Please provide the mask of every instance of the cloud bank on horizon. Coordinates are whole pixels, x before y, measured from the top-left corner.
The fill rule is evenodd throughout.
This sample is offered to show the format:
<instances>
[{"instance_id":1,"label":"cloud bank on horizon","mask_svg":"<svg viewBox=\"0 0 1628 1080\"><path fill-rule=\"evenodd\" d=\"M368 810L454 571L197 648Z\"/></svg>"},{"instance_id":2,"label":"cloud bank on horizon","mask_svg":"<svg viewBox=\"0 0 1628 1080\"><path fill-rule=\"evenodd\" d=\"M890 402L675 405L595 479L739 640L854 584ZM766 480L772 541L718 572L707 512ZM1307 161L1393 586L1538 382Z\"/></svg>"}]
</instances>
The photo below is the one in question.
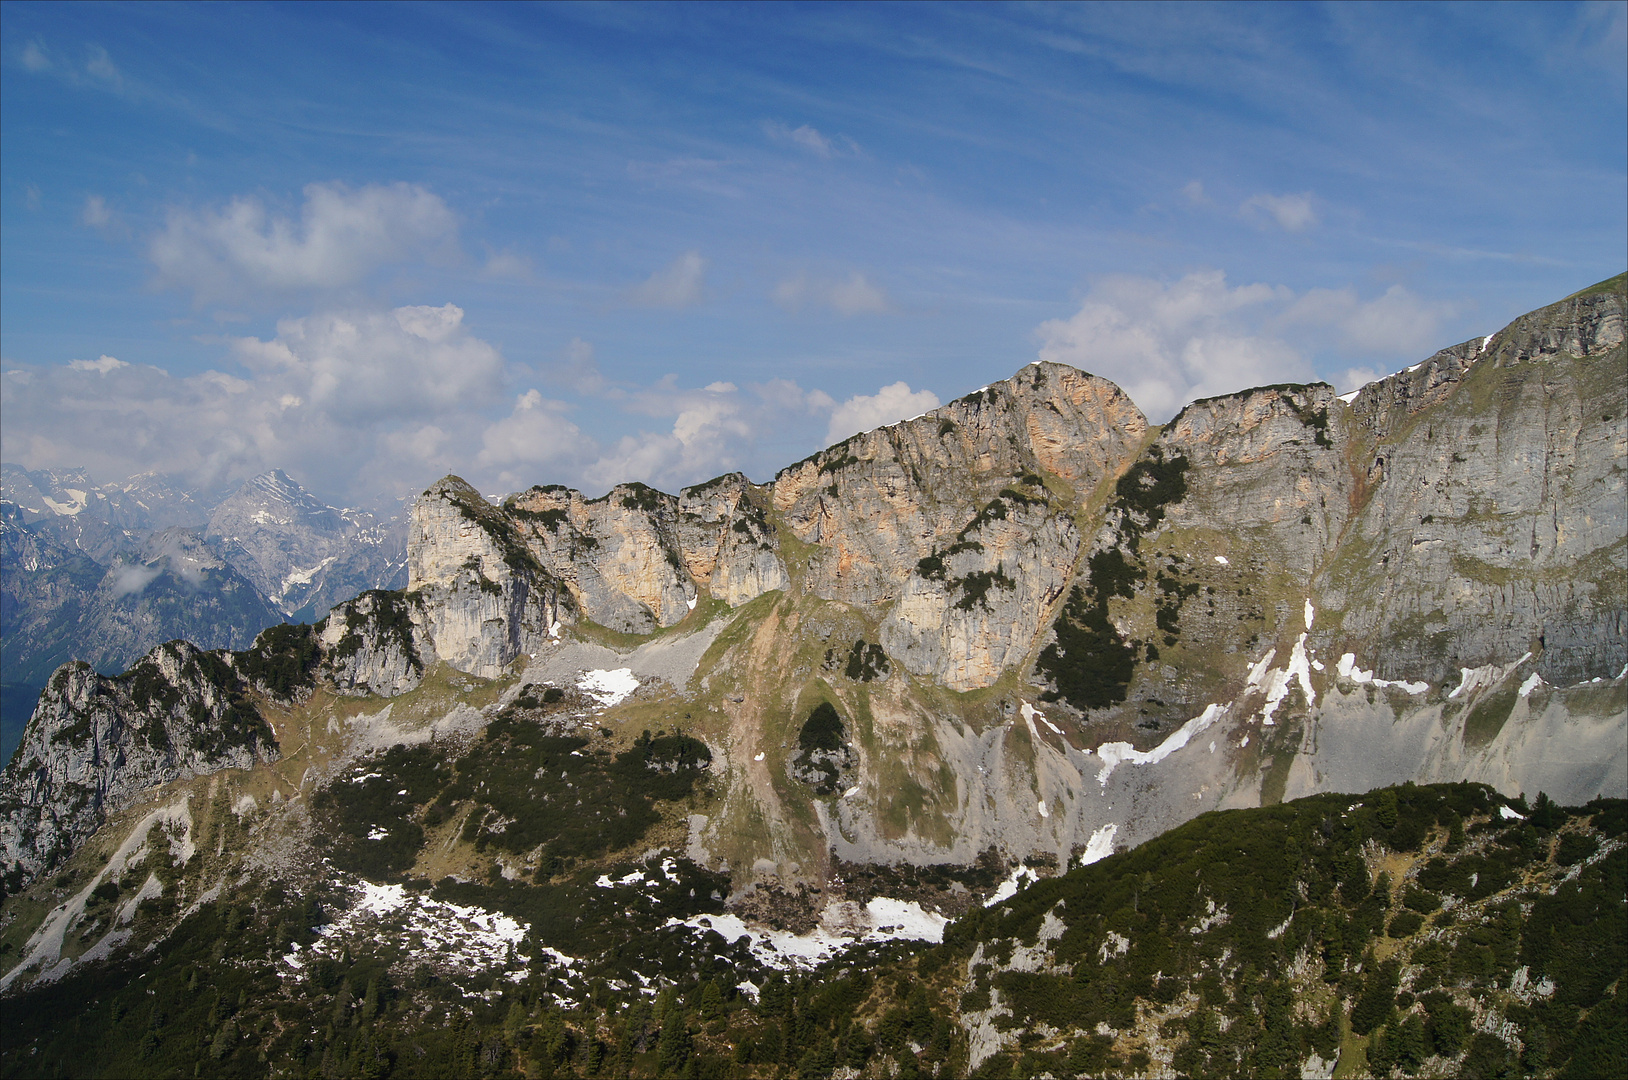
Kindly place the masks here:
<instances>
[{"instance_id":1,"label":"cloud bank on horizon","mask_svg":"<svg viewBox=\"0 0 1628 1080\"><path fill-rule=\"evenodd\" d=\"M452 470L494 493L549 481L599 490L629 479L672 489L738 468L759 481L824 444L923 412L1040 357L1114 379L1157 422L1192 400L1264 383L1324 379L1346 390L1620 270L1628 201L1625 4L1452 8L1185 7L1081 8L818 8L774 18L764 9L697 7L332 9L321 27L300 7L66 9L17 2L0 9L0 113L7 270L0 282L0 456L29 468L82 466L106 480L154 470L217 486L278 466L328 497L359 503L403 495Z\"/></svg>"}]
</instances>

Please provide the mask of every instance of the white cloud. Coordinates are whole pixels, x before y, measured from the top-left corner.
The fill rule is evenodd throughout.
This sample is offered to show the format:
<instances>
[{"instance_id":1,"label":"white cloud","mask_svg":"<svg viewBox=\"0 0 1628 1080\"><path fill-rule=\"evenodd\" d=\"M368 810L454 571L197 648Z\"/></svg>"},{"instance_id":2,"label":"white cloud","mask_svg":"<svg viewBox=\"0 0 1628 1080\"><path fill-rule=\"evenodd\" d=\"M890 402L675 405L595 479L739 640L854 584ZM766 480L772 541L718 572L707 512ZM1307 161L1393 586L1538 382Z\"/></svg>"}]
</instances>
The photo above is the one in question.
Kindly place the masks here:
<instances>
[{"instance_id":1,"label":"white cloud","mask_svg":"<svg viewBox=\"0 0 1628 1080\"><path fill-rule=\"evenodd\" d=\"M41 207L42 203L40 190L37 185L31 184L25 185L25 204L30 211L38 211Z\"/></svg>"},{"instance_id":2,"label":"white cloud","mask_svg":"<svg viewBox=\"0 0 1628 1080\"><path fill-rule=\"evenodd\" d=\"M674 376L669 376L626 397L627 411L673 420L670 430L625 436L582 471L587 482L604 486L635 479L671 491L750 464L760 443L781 441L788 429L799 427L832 407L832 398L820 391L804 391L790 380L778 379L741 389L731 382L716 382L700 389L680 389Z\"/></svg>"},{"instance_id":3,"label":"white cloud","mask_svg":"<svg viewBox=\"0 0 1628 1080\"><path fill-rule=\"evenodd\" d=\"M104 47L94 43L86 46L84 63L77 63L53 55L42 41L36 38L26 44L19 57L24 69L34 74L49 74L70 86L79 87L95 87L123 94L126 89L126 80Z\"/></svg>"},{"instance_id":4,"label":"white cloud","mask_svg":"<svg viewBox=\"0 0 1628 1080\"><path fill-rule=\"evenodd\" d=\"M577 457L585 447L581 430L563 415L567 408L564 403L545 399L537 389L531 389L518 397L510 414L487 427L482 434L482 448L476 458L476 464L486 470L497 469L499 481L509 486L522 486L543 467L559 467Z\"/></svg>"},{"instance_id":5,"label":"white cloud","mask_svg":"<svg viewBox=\"0 0 1628 1080\"><path fill-rule=\"evenodd\" d=\"M804 124L794 128L780 122L766 121L763 125L765 133L776 141L792 143L824 159L828 159L838 156L853 156L860 154L860 148L854 140L844 135L828 137L810 125Z\"/></svg>"},{"instance_id":6,"label":"white cloud","mask_svg":"<svg viewBox=\"0 0 1628 1080\"><path fill-rule=\"evenodd\" d=\"M352 189L340 183L307 185L299 221L271 214L257 197L239 197L220 210L170 210L165 227L151 242L148 255L158 271L158 284L192 290L198 302L255 295L266 291L282 293L347 287L360 283L380 267L418 257L445 254L453 248L457 229L453 214L439 197L419 186L399 183Z\"/></svg>"},{"instance_id":7,"label":"white cloud","mask_svg":"<svg viewBox=\"0 0 1628 1080\"><path fill-rule=\"evenodd\" d=\"M21 60L26 70L36 73L50 69L53 65L51 60L46 54L42 45L36 40L31 40L25 47L21 55Z\"/></svg>"},{"instance_id":8,"label":"white cloud","mask_svg":"<svg viewBox=\"0 0 1628 1080\"><path fill-rule=\"evenodd\" d=\"M135 563L119 565L114 572L113 591L115 598L143 591L161 572L159 567Z\"/></svg>"},{"instance_id":9,"label":"white cloud","mask_svg":"<svg viewBox=\"0 0 1628 1080\"><path fill-rule=\"evenodd\" d=\"M807 304L827 307L844 317L862 314L885 314L894 310L885 290L869 281L865 275L855 271L845 280L813 279L805 272L781 281L771 294L776 304L788 311L799 311Z\"/></svg>"},{"instance_id":10,"label":"white cloud","mask_svg":"<svg viewBox=\"0 0 1628 1080\"><path fill-rule=\"evenodd\" d=\"M510 251L489 251L487 261L480 272L483 277L491 279L505 278L526 279L531 277L533 267L530 259Z\"/></svg>"},{"instance_id":11,"label":"white cloud","mask_svg":"<svg viewBox=\"0 0 1628 1080\"><path fill-rule=\"evenodd\" d=\"M1319 222L1310 192L1298 194L1273 195L1268 193L1257 194L1244 201L1240 207L1240 214L1259 221L1264 214L1287 232L1299 232Z\"/></svg>"},{"instance_id":12,"label":"white cloud","mask_svg":"<svg viewBox=\"0 0 1628 1080\"><path fill-rule=\"evenodd\" d=\"M462 309L450 303L440 307L408 306L388 311L333 312L280 321L275 339L239 338L232 342L238 358L250 369L277 381L281 387L334 418L356 419L424 416L464 407L478 407L496 400L501 391L504 363L496 348L466 332Z\"/></svg>"},{"instance_id":13,"label":"white cloud","mask_svg":"<svg viewBox=\"0 0 1628 1080\"><path fill-rule=\"evenodd\" d=\"M88 58L85 70L91 77L104 83L116 90L123 88L123 76L113 63L106 49L98 45L90 45L88 49Z\"/></svg>"},{"instance_id":14,"label":"white cloud","mask_svg":"<svg viewBox=\"0 0 1628 1080\"><path fill-rule=\"evenodd\" d=\"M566 386L583 395L594 396L603 393L609 386L598 366L593 344L580 338L573 338L564 351L563 359L544 368L551 379Z\"/></svg>"},{"instance_id":15,"label":"white cloud","mask_svg":"<svg viewBox=\"0 0 1628 1080\"><path fill-rule=\"evenodd\" d=\"M105 376L110 372L123 368L129 367L128 363L104 354L94 361L76 359L69 362L68 367L73 370L80 371L95 371Z\"/></svg>"},{"instance_id":16,"label":"white cloud","mask_svg":"<svg viewBox=\"0 0 1628 1080\"><path fill-rule=\"evenodd\" d=\"M112 220L113 216L103 197L99 195L92 195L87 197L80 214L80 222L84 225L98 228L107 226Z\"/></svg>"},{"instance_id":17,"label":"white cloud","mask_svg":"<svg viewBox=\"0 0 1628 1080\"><path fill-rule=\"evenodd\" d=\"M1443 323L1457 313L1457 306L1446 302L1425 300L1399 284L1390 286L1385 293L1372 301L1362 301L1353 288L1310 290L1287 309L1281 320L1286 324L1324 328L1334 347L1345 353L1425 354L1439 347Z\"/></svg>"},{"instance_id":18,"label":"white cloud","mask_svg":"<svg viewBox=\"0 0 1628 1080\"><path fill-rule=\"evenodd\" d=\"M698 303L704 298L707 261L696 251L692 250L681 255L666 267L658 271L647 280L626 293L627 302L641 306L673 308L684 308Z\"/></svg>"},{"instance_id":19,"label":"white cloud","mask_svg":"<svg viewBox=\"0 0 1628 1080\"><path fill-rule=\"evenodd\" d=\"M1370 367L1353 367L1345 370L1333 381L1340 393L1348 393L1384 377L1385 373Z\"/></svg>"},{"instance_id":20,"label":"white cloud","mask_svg":"<svg viewBox=\"0 0 1628 1080\"><path fill-rule=\"evenodd\" d=\"M1195 179L1183 186L1181 192L1192 205L1212 205L1212 201L1205 192L1203 185L1199 180Z\"/></svg>"},{"instance_id":21,"label":"white cloud","mask_svg":"<svg viewBox=\"0 0 1628 1080\"><path fill-rule=\"evenodd\" d=\"M1311 377L1310 367L1296 349L1273 334L1262 332L1245 317L1256 312L1256 322L1293 298L1288 288L1256 284L1228 287L1223 271L1194 272L1171 285L1139 277L1115 277L1102 280L1072 318L1046 321L1035 331L1041 340L1040 359L1072 365L1117 382L1155 422L1168 418L1187 401L1273 382L1304 381Z\"/></svg>"},{"instance_id":22,"label":"white cloud","mask_svg":"<svg viewBox=\"0 0 1628 1080\"><path fill-rule=\"evenodd\" d=\"M205 486L236 482L275 466L294 472L335 497L367 498L410 491L445 471L479 469L489 410L504 403L505 364L497 350L468 331L455 304L322 313L282 322L272 339L236 338L229 347L246 369L237 374L213 370L182 378L152 366L125 363L113 358L14 368L3 373L0 455L30 468L81 465L96 476L117 479L145 471L179 474ZM521 443L501 430L492 437L493 454L520 457Z\"/></svg>"},{"instance_id":23,"label":"white cloud","mask_svg":"<svg viewBox=\"0 0 1628 1080\"><path fill-rule=\"evenodd\" d=\"M896 422L937 408L941 403L937 396L929 390L912 391L906 382L901 381L883 387L874 395L854 395L835 408L827 429L826 440L828 446L854 434Z\"/></svg>"}]
</instances>

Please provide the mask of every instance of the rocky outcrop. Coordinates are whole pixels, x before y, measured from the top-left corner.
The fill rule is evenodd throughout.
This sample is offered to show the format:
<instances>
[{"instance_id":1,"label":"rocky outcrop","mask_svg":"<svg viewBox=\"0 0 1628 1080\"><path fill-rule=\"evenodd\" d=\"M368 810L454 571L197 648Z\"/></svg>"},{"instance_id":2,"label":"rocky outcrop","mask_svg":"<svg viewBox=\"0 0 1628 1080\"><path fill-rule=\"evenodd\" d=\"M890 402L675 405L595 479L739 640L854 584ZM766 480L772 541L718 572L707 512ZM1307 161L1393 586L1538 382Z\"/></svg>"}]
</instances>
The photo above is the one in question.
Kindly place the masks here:
<instances>
[{"instance_id":1,"label":"rocky outcrop","mask_svg":"<svg viewBox=\"0 0 1628 1080\"><path fill-rule=\"evenodd\" d=\"M585 617L619 632L643 634L681 622L696 606L701 589L734 607L789 583L775 531L765 517L762 498L743 475L729 474L671 496L640 484L620 485L596 500L563 486L535 487L506 500L503 507L536 559L567 587Z\"/></svg>"},{"instance_id":2,"label":"rocky outcrop","mask_svg":"<svg viewBox=\"0 0 1628 1080\"><path fill-rule=\"evenodd\" d=\"M103 678L85 663L69 664L58 670L40 698L21 745L0 780L0 875L9 894L56 866L109 817L157 785L226 768L246 768L259 759L275 759L278 751L273 733L249 699L245 683L221 656L178 641L158 647L122 677Z\"/></svg>"},{"instance_id":3,"label":"rocky outcrop","mask_svg":"<svg viewBox=\"0 0 1628 1080\"><path fill-rule=\"evenodd\" d=\"M1025 484L1019 479L996 495L948 545L919 561L881 627L881 645L907 670L960 692L989 686L1005 669L1025 659L1049 610L1064 590L1078 550L1079 540L1070 505L1052 495L1041 482Z\"/></svg>"},{"instance_id":4,"label":"rocky outcrop","mask_svg":"<svg viewBox=\"0 0 1628 1080\"><path fill-rule=\"evenodd\" d=\"M1050 477L1066 500L1083 502L1103 479L1123 469L1144 439L1147 420L1120 388L1105 380L1056 363L1034 363L1004 382L996 383L913 420L857 435L779 473L773 485L773 504L786 528L800 541L813 546L800 586L821 597L873 609L900 598L919 561L946 547L1002 489L1028 474Z\"/></svg>"},{"instance_id":5,"label":"rocky outcrop","mask_svg":"<svg viewBox=\"0 0 1628 1080\"><path fill-rule=\"evenodd\" d=\"M414 505L409 536L408 596L414 599L407 611L433 649L433 656L420 656L424 664L439 659L464 672L488 679L500 675L520 654L534 652L576 616L576 604L564 585L535 558L511 517L486 502L475 489L457 477L447 477L428 489Z\"/></svg>"},{"instance_id":6,"label":"rocky outcrop","mask_svg":"<svg viewBox=\"0 0 1628 1080\"><path fill-rule=\"evenodd\" d=\"M740 474L734 472L680 492L677 527L681 558L693 582L734 608L767 592L788 587L790 580L780 553L778 535L765 516L766 495Z\"/></svg>"}]
</instances>

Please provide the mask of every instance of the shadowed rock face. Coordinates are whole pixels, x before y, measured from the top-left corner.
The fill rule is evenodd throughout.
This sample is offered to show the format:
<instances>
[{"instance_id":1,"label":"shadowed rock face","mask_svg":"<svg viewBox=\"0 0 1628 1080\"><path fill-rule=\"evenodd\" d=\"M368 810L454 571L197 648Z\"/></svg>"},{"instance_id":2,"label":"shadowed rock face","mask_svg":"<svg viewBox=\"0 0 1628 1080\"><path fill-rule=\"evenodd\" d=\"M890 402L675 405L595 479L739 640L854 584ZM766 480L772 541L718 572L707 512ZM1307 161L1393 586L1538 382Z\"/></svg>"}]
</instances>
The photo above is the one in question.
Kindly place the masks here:
<instances>
[{"instance_id":1,"label":"shadowed rock face","mask_svg":"<svg viewBox=\"0 0 1628 1080\"><path fill-rule=\"evenodd\" d=\"M107 818L156 785L225 768L245 768L262 758L277 757L274 735L246 697L247 687L222 656L203 652L179 640L158 648L123 676L113 679L98 675L85 663L61 667L40 697L23 742L0 781L0 870L9 893L61 862Z\"/></svg>"}]
</instances>

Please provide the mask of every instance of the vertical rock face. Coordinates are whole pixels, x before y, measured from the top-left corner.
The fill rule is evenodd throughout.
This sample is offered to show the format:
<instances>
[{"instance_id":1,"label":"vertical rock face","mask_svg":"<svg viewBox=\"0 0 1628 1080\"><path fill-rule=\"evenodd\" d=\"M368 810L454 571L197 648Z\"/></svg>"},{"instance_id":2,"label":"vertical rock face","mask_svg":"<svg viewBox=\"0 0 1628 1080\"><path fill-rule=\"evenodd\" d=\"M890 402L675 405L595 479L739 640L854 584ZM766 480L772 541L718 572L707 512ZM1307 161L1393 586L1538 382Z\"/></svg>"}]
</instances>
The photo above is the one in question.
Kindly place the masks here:
<instances>
[{"instance_id":1,"label":"vertical rock face","mask_svg":"<svg viewBox=\"0 0 1628 1080\"><path fill-rule=\"evenodd\" d=\"M692 580L734 608L767 592L788 587L790 580L779 552L778 535L765 516L766 496L758 493L743 474L732 473L680 492L678 530L682 558Z\"/></svg>"},{"instance_id":2,"label":"vertical rock face","mask_svg":"<svg viewBox=\"0 0 1628 1080\"><path fill-rule=\"evenodd\" d=\"M153 650L144 660L119 678L100 677L86 664L69 664L58 670L41 697L18 752L0 780L0 871L9 893L58 863L107 819L153 786L226 768L247 768L258 758L275 759L277 748L271 731L246 695L247 686L222 658L177 640Z\"/></svg>"},{"instance_id":3,"label":"vertical rock face","mask_svg":"<svg viewBox=\"0 0 1628 1080\"><path fill-rule=\"evenodd\" d=\"M599 499L585 499L580 492L560 486L536 487L506 500L504 507L535 558L566 586L587 618L621 632L646 633L681 622L694 608L701 588L734 607L789 582L775 535L747 478L733 473L671 496L639 484L620 485Z\"/></svg>"},{"instance_id":4,"label":"vertical rock face","mask_svg":"<svg viewBox=\"0 0 1628 1080\"><path fill-rule=\"evenodd\" d=\"M1352 400L1352 453L1357 505L1340 550L1316 581L1329 606L1328 634L1375 658L1381 675L1443 682L1467 668L1511 661L1530 650L1544 679L1558 684L1611 673L1628 663L1624 609L1628 594L1628 507L1623 494L1628 468L1628 382L1624 378L1622 295L1607 293L1563 302L1523 317L1499 334L1446 350L1420 366L1365 388Z\"/></svg>"},{"instance_id":5,"label":"vertical rock face","mask_svg":"<svg viewBox=\"0 0 1628 1080\"><path fill-rule=\"evenodd\" d=\"M814 545L801 586L818 596L862 606L882 605L899 598L918 562L952 541L1001 490L1026 474L1048 473L1070 497L1083 498L1105 477L1122 469L1146 435L1146 419L1113 383L1061 365L1036 362L1013 376L915 419L858 435L779 473L774 484L774 507L797 540Z\"/></svg>"},{"instance_id":6,"label":"vertical rock face","mask_svg":"<svg viewBox=\"0 0 1628 1080\"><path fill-rule=\"evenodd\" d=\"M565 587L543 567L523 541L510 517L486 502L475 489L457 477L447 477L427 490L413 507L408 546L409 596L417 596L408 616L421 627L437 658L464 672L487 678L496 677L521 654L534 651L574 615L575 605Z\"/></svg>"},{"instance_id":7,"label":"vertical rock face","mask_svg":"<svg viewBox=\"0 0 1628 1080\"><path fill-rule=\"evenodd\" d=\"M321 652L323 668L339 692L390 697L412 689L420 683L429 659L432 663L437 654L431 628L437 620L427 611L423 594L401 594L376 589L337 606L313 629Z\"/></svg>"},{"instance_id":8,"label":"vertical rock face","mask_svg":"<svg viewBox=\"0 0 1628 1080\"><path fill-rule=\"evenodd\" d=\"M1025 659L1046 614L1063 591L1080 543L1067 503L1054 506L1054 497L1042 484L1015 484L1002 490L950 544L919 561L881 627L881 645L909 671L961 691L989 686L1006 668Z\"/></svg>"}]
</instances>

